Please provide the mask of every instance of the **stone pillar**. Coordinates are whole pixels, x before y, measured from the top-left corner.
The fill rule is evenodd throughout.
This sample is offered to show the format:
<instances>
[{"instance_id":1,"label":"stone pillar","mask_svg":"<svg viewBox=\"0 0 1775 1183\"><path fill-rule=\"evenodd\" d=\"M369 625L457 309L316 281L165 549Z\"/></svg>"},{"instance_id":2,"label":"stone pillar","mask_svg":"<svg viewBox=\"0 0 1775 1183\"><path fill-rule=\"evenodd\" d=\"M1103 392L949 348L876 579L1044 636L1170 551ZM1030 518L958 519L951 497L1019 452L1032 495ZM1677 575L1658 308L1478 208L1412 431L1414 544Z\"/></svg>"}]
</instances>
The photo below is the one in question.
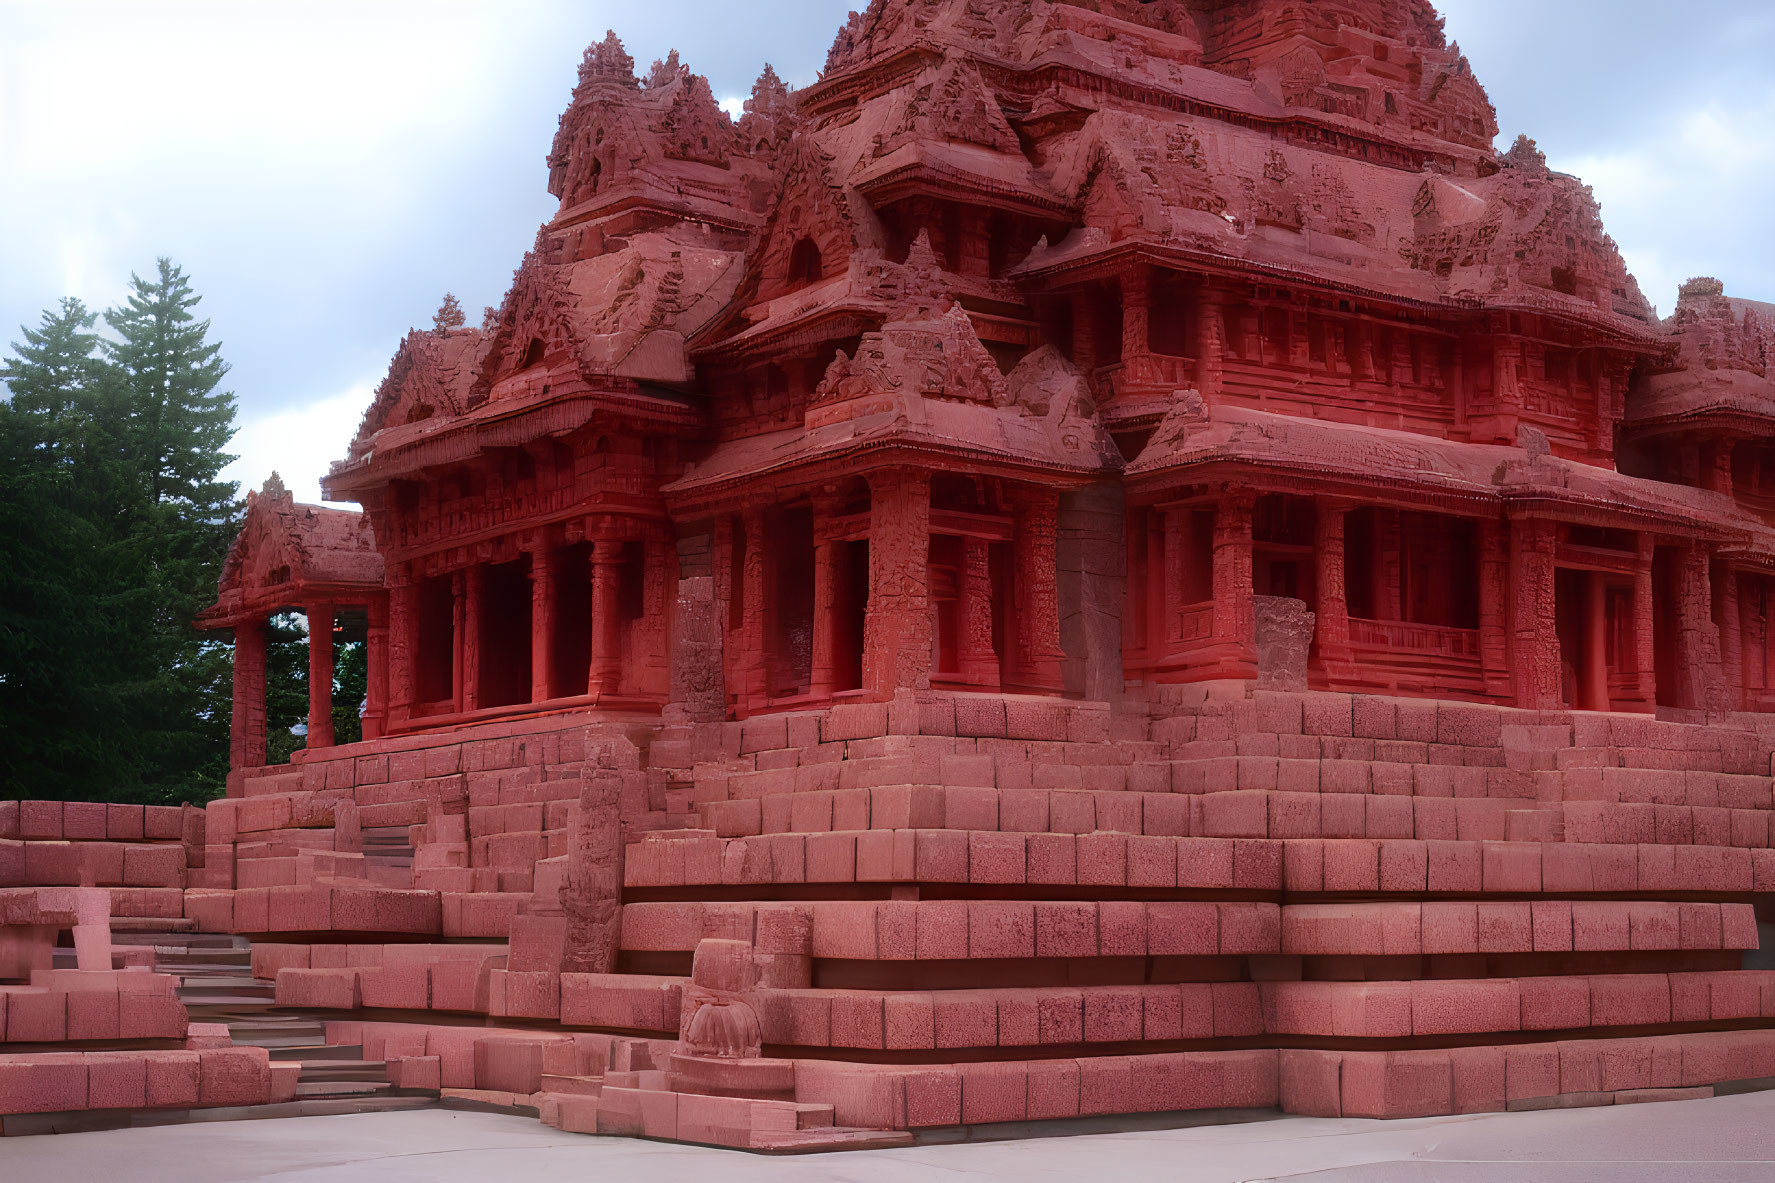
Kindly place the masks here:
<instances>
[{"instance_id":1,"label":"stone pillar","mask_svg":"<svg viewBox=\"0 0 1775 1183\"><path fill-rule=\"evenodd\" d=\"M835 687L835 634L840 575L838 569L840 544L831 538L832 518L838 508L830 499L816 499L812 507L814 546L813 595L813 628L809 692L816 697L831 696Z\"/></svg>"},{"instance_id":2,"label":"stone pillar","mask_svg":"<svg viewBox=\"0 0 1775 1183\"><path fill-rule=\"evenodd\" d=\"M531 667L532 678L531 702L540 703L553 699L555 682L556 586L559 553L550 539L539 537L530 552L532 654Z\"/></svg>"},{"instance_id":3,"label":"stone pillar","mask_svg":"<svg viewBox=\"0 0 1775 1183\"><path fill-rule=\"evenodd\" d=\"M380 739L387 731L389 704L389 646L390 633L388 600L379 598L367 604L368 625L366 639L366 655L367 677L365 706L362 721L363 739L368 740Z\"/></svg>"},{"instance_id":4,"label":"stone pillar","mask_svg":"<svg viewBox=\"0 0 1775 1183\"><path fill-rule=\"evenodd\" d=\"M769 569L766 560L766 548L763 510L755 507L744 511L741 516L744 540L744 565L741 576L742 615L740 625L740 652L739 656L740 698L747 710L761 710L769 700L769 623L773 615L767 602Z\"/></svg>"},{"instance_id":5,"label":"stone pillar","mask_svg":"<svg viewBox=\"0 0 1775 1183\"><path fill-rule=\"evenodd\" d=\"M1184 593L1190 537L1186 527L1190 511L1173 507L1163 511L1164 560L1160 595L1157 602L1158 612L1152 631L1156 651L1167 652L1173 650L1181 639L1182 610L1185 606Z\"/></svg>"},{"instance_id":6,"label":"stone pillar","mask_svg":"<svg viewBox=\"0 0 1775 1183\"><path fill-rule=\"evenodd\" d=\"M1610 682L1607 658L1608 625L1607 614L1607 586L1603 575L1598 572L1587 572L1585 580L1584 660L1580 670L1582 706L1586 709L1605 712L1612 709Z\"/></svg>"},{"instance_id":7,"label":"stone pillar","mask_svg":"<svg viewBox=\"0 0 1775 1183\"><path fill-rule=\"evenodd\" d=\"M452 599L452 705L458 711L468 709L465 704L468 700L466 674L468 669L465 603L466 591L466 572L458 571L451 575Z\"/></svg>"},{"instance_id":8,"label":"stone pillar","mask_svg":"<svg viewBox=\"0 0 1775 1183\"><path fill-rule=\"evenodd\" d=\"M460 684L460 709L465 712L479 710L479 694L481 675L482 620L485 594L486 567L476 563L462 573L461 626L463 631L462 652L462 680Z\"/></svg>"},{"instance_id":9,"label":"stone pillar","mask_svg":"<svg viewBox=\"0 0 1775 1183\"><path fill-rule=\"evenodd\" d=\"M1634 655L1638 684L1638 696L1646 710L1654 712L1657 705L1655 597L1654 582L1655 536L1642 533L1639 538L1639 548L1633 592L1634 638Z\"/></svg>"},{"instance_id":10,"label":"stone pillar","mask_svg":"<svg viewBox=\"0 0 1775 1183\"><path fill-rule=\"evenodd\" d=\"M930 483L927 471L888 468L868 474L871 496L869 563L870 586L866 611L863 662L864 689L875 699L891 699L896 691L929 688L932 644L928 592Z\"/></svg>"},{"instance_id":11,"label":"stone pillar","mask_svg":"<svg viewBox=\"0 0 1775 1183\"><path fill-rule=\"evenodd\" d=\"M629 692L651 696L670 690L669 628L674 568L674 544L664 531L650 534L643 542L641 617L634 623L631 652L637 678L630 681Z\"/></svg>"},{"instance_id":12,"label":"stone pillar","mask_svg":"<svg viewBox=\"0 0 1775 1183\"><path fill-rule=\"evenodd\" d=\"M334 731L332 713L332 695L334 675L334 606L330 603L319 603L309 606L306 612L309 648L309 705L306 747L312 749L334 746Z\"/></svg>"},{"instance_id":13,"label":"stone pillar","mask_svg":"<svg viewBox=\"0 0 1775 1183\"><path fill-rule=\"evenodd\" d=\"M1675 647L1677 707L1700 711L1718 711L1726 709L1725 680L1722 673L1720 633L1713 617L1709 550L1704 544L1692 541L1678 548L1676 643Z\"/></svg>"},{"instance_id":14,"label":"stone pillar","mask_svg":"<svg viewBox=\"0 0 1775 1183\"><path fill-rule=\"evenodd\" d=\"M1346 575L1346 530L1348 509L1345 503L1321 497L1316 504L1316 532L1315 545L1317 602L1316 613L1316 637L1319 662L1328 669L1346 665L1353 660L1350 633Z\"/></svg>"},{"instance_id":15,"label":"stone pillar","mask_svg":"<svg viewBox=\"0 0 1775 1183\"><path fill-rule=\"evenodd\" d=\"M1151 353L1150 336L1150 324L1152 293L1151 270L1143 265L1138 265L1121 277L1122 307L1122 356L1125 363L1134 357Z\"/></svg>"},{"instance_id":16,"label":"stone pillar","mask_svg":"<svg viewBox=\"0 0 1775 1183\"><path fill-rule=\"evenodd\" d=\"M961 568L959 573L956 618L958 672L969 685L997 690L1000 683L1000 667L992 642L993 611L989 543L981 538L967 537L962 540Z\"/></svg>"},{"instance_id":17,"label":"stone pillar","mask_svg":"<svg viewBox=\"0 0 1775 1183\"><path fill-rule=\"evenodd\" d=\"M1720 652L1727 709L1738 710L1743 708L1745 686L1743 641L1744 635L1737 572L1723 565L1718 575L1715 597L1718 607Z\"/></svg>"},{"instance_id":18,"label":"stone pillar","mask_svg":"<svg viewBox=\"0 0 1775 1183\"><path fill-rule=\"evenodd\" d=\"M1510 558L1509 537L1506 524L1496 516L1481 521L1479 527L1479 586L1478 590L1480 659L1487 693L1502 699L1514 696L1509 673L1513 644L1510 627Z\"/></svg>"},{"instance_id":19,"label":"stone pillar","mask_svg":"<svg viewBox=\"0 0 1775 1183\"><path fill-rule=\"evenodd\" d=\"M714 618L720 632L722 718L727 718L729 704L743 704L742 645L744 636L736 625L743 611L743 578L737 569L740 561L736 548L743 546L743 531L733 515L723 515L717 519L710 540L710 575Z\"/></svg>"},{"instance_id":20,"label":"stone pillar","mask_svg":"<svg viewBox=\"0 0 1775 1183\"><path fill-rule=\"evenodd\" d=\"M718 548L712 533L689 533L676 541L677 588L670 633L669 700L663 719L669 724L716 722L727 717L727 698L723 655L725 639L722 614L722 598L717 589L716 569Z\"/></svg>"},{"instance_id":21,"label":"stone pillar","mask_svg":"<svg viewBox=\"0 0 1775 1183\"><path fill-rule=\"evenodd\" d=\"M1044 690L1060 690L1064 652L1061 646L1056 539L1059 495L1051 490L1028 487L1016 491L1013 547L1014 585L1017 590L1018 679L1028 687Z\"/></svg>"},{"instance_id":22,"label":"stone pillar","mask_svg":"<svg viewBox=\"0 0 1775 1183\"><path fill-rule=\"evenodd\" d=\"M409 569L403 565L394 572L388 600L388 708L390 725L399 726L409 721L417 698L418 605L418 587Z\"/></svg>"},{"instance_id":23,"label":"stone pillar","mask_svg":"<svg viewBox=\"0 0 1775 1183\"><path fill-rule=\"evenodd\" d=\"M233 658L233 699L231 723L231 769L238 770L262 767L266 759L266 626L262 619L236 622Z\"/></svg>"},{"instance_id":24,"label":"stone pillar","mask_svg":"<svg viewBox=\"0 0 1775 1183\"><path fill-rule=\"evenodd\" d=\"M603 757L582 772L582 790L570 818L570 836L565 883L558 898L567 921L561 968L564 972L614 974L620 945L624 852L622 809L625 773L611 764L638 762L638 755L626 741L618 741L630 759L615 761Z\"/></svg>"},{"instance_id":25,"label":"stone pillar","mask_svg":"<svg viewBox=\"0 0 1775 1183\"><path fill-rule=\"evenodd\" d=\"M619 618L621 571L624 553L623 543L617 539L601 538L594 542L592 557L592 637L588 692L596 696L610 696L620 692L622 680L621 622Z\"/></svg>"},{"instance_id":26,"label":"stone pillar","mask_svg":"<svg viewBox=\"0 0 1775 1183\"><path fill-rule=\"evenodd\" d=\"M1558 709L1563 703L1556 621L1555 560L1557 529L1553 522L1524 519L1511 523L1510 589L1511 593L1511 663L1516 706L1527 709Z\"/></svg>"},{"instance_id":27,"label":"stone pillar","mask_svg":"<svg viewBox=\"0 0 1775 1183\"><path fill-rule=\"evenodd\" d=\"M1256 496L1250 490L1233 490L1223 496L1217 509L1214 532L1214 631L1217 644L1230 648L1229 661L1241 667L1248 666L1255 672L1256 646L1253 568L1253 514Z\"/></svg>"},{"instance_id":28,"label":"stone pillar","mask_svg":"<svg viewBox=\"0 0 1775 1183\"><path fill-rule=\"evenodd\" d=\"M1198 391L1206 401L1214 402L1220 393L1224 368L1224 343L1220 304L1207 286L1203 284L1196 302L1196 383Z\"/></svg>"}]
</instances>

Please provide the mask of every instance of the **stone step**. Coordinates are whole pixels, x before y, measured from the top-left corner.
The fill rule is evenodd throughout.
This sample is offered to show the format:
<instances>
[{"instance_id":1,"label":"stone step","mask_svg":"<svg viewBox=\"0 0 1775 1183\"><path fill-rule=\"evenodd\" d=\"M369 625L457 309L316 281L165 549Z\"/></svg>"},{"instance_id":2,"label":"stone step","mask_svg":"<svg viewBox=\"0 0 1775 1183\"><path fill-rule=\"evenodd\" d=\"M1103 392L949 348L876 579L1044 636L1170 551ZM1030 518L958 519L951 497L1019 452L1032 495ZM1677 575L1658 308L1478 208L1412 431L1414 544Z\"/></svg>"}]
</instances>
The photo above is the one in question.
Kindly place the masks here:
<instances>
[{"instance_id":1,"label":"stone step","mask_svg":"<svg viewBox=\"0 0 1775 1183\"><path fill-rule=\"evenodd\" d=\"M299 770L285 772L267 773L249 776L244 783L244 797L255 797L284 794L301 791L303 787L303 773Z\"/></svg>"},{"instance_id":2,"label":"stone step","mask_svg":"<svg viewBox=\"0 0 1775 1183\"><path fill-rule=\"evenodd\" d=\"M199 978L196 985L188 981L180 986L179 992L182 997L197 1001L210 1000L220 997L239 998L269 998L273 996L273 985L248 977L233 978Z\"/></svg>"},{"instance_id":3,"label":"stone step","mask_svg":"<svg viewBox=\"0 0 1775 1183\"><path fill-rule=\"evenodd\" d=\"M324 1082L347 1083L370 1082L387 1083L387 1069L385 1061L352 1060L336 1058L305 1058L297 1061L301 1066L301 1082L306 1083L320 1083Z\"/></svg>"},{"instance_id":4,"label":"stone step","mask_svg":"<svg viewBox=\"0 0 1775 1183\"><path fill-rule=\"evenodd\" d=\"M165 938L168 944L190 940L199 942L215 939L227 942L230 938L213 934L197 934L195 921L181 918L114 917L110 920L114 943L161 943L142 938Z\"/></svg>"},{"instance_id":5,"label":"stone step","mask_svg":"<svg viewBox=\"0 0 1775 1183\"><path fill-rule=\"evenodd\" d=\"M789 1131L752 1131L748 1148L759 1152L781 1154L815 1153L829 1151L902 1148L913 1146L914 1138L910 1132L840 1127L830 1127Z\"/></svg>"},{"instance_id":6,"label":"stone step","mask_svg":"<svg viewBox=\"0 0 1775 1183\"><path fill-rule=\"evenodd\" d=\"M191 949L156 946L156 966L197 969L202 968L225 968L250 965L250 950L242 948L208 949Z\"/></svg>"},{"instance_id":7,"label":"stone step","mask_svg":"<svg viewBox=\"0 0 1775 1183\"><path fill-rule=\"evenodd\" d=\"M310 1062L331 1060L340 1061L361 1061L363 1057L363 1045L334 1045L319 1044L281 1047L271 1050L270 1056L273 1061L281 1062L300 1061L306 1066Z\"/></svg>"},{"instance_id":8,"label":"stone step","mask_svg":"<svg viewBox=\"0 0 1775 1183\"><path fill-rule=\"evenodd\" d=\"M304 1080L298 1082L296 1093L298 1100L343 1097L368 1097L394 1093L394 1086L386 1081L370 1081L314 1082Z\"/></svg>"}]
</instances>

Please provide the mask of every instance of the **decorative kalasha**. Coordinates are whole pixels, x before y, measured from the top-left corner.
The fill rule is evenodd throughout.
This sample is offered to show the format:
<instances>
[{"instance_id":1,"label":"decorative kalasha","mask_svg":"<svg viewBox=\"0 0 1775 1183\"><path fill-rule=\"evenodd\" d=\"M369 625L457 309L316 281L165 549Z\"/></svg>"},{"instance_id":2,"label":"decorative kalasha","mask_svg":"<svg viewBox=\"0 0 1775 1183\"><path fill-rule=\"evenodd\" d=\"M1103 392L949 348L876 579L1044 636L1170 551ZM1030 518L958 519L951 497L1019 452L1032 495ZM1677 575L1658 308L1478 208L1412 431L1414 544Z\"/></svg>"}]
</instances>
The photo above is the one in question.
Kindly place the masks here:
<instances>
[{"instance_id":1,"label":"decorative kalasha","mask_svg":"<svg viewBox=\"0 0 1775 1183\"><path fill-rule=\"evenodd\" d=\"M1393 1116L1665 1098L1775 1074L1775 976L1743 967L1774 884L1775 312L1696 279L1658 321L1604 231L1592 194L1523 139L1501 154L1488 98L1426 0L876 0L842 29L820 80L793 92L768 68L736 122L674 54L642 75L613 34L588 50L546 165L559 206L484 326L409 334L326 491L361 517L256 494L209 624L237 637L235 776L183 870L183 915L199 928L247 934L281 1005L333 1014L327 1038L389 1063L395 1084L534 1109L559 1127L774 1150L894 1143L913 1129L1156 1111L1282 1107L1292 1113ZM263 767L263 619L291 607L308 612L318 677L307 746L289 766ZM365 615L370 681L363 743L328 746L328 612ZM4 828L0 872L26 882L72 834Z\"/></svg>"}]
</instances>

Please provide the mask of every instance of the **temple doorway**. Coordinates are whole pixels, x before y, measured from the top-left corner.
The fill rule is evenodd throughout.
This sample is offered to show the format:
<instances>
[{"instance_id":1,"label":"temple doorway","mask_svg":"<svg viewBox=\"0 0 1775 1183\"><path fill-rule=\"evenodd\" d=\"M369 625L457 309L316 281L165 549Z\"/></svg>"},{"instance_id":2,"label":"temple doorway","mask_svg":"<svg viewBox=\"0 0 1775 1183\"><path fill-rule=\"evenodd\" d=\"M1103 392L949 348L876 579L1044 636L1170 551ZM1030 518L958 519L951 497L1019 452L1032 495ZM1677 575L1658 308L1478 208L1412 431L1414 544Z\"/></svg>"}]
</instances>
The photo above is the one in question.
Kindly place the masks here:
<instances>
[{"instance_id":1,"label":"temple doorway","mask_svg":"<svg viewBox=\"0 0 1775 1183\"><path fill-rule=\"evenodd\" d=\"M458 659L453 576L443 575L425 579L418 585L416 635L421 639L413 658L417 707L429 713L453 709L455 697L456 665Z\"/></svg>"},{"instance_id":2,"label":"temple doorway","mask_svg":"<svg viewBox=\"0 0 1775 1183\"><path fill-rule=\"evenodd\" d=\"M807 693L811 685L815 620L814 601L814 528L811 507L799 506L782 509L768 527L770 597L765 605L768 624L768 694L773 698L793 697Z\"/></svg>"},{"instance_id":3,"label":"temple doorway","mask_svg":"<svg viewBox=\"0 0 1775 1183\"><path fill-rule=\"evenodd\" d=\"M1616 701L1629 696L1637 684L1633 642L1634 610L1633 589L1630 581L1600 571L1560 568L1555 571L1555 623L1560 655L1562 702L1571 709L1604 712L1614 710Z\"/></svg>"},{"instance_id":4,"label":"temple doorway","mask_svg":"<svg viewBox=\"0 0 1775 1183\"><path fill-rule=\"evenodd\" d=\"M568 698L586 694L589 686L593 605L591 561L592 543L582 542L561 549L556 559L555 570L553 634L548 640L551 647L551 678L548 693L551 698Z\"/></svg>"},{"instance_id":5,"label":"temple doorway","mask_svg":"<svg viewBox=\"0 0 1775 1183\"><path fill-rule=\"evenodd\" d=\"M835 693L853 692L862 689L862 664L869 569L869 542L865 539L835 543L835 577L837 585L834 590L833 605L826 627L831 628L832 688Z\"/></svg>"},{"instance_id":6,"label":"temple doorway","mask_svg":"<svg viewBox=\"0 0 1775 1183\"><path fill-rule=\"evenodd\" d=\"M531 698L532 627L532 595L527 560L488 565L484 570L478 626L479 643L476 706L486 708L528 703Z\"/></svg>"}]
</instances>

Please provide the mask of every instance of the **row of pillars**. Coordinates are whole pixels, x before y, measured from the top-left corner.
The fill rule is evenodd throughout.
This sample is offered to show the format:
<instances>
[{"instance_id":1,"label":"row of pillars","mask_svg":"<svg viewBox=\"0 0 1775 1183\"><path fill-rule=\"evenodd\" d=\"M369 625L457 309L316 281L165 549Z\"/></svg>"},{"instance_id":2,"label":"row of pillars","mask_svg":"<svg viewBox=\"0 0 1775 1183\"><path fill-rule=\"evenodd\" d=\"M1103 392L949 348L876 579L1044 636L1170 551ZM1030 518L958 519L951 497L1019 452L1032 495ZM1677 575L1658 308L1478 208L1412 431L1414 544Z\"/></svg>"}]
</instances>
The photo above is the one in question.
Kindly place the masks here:
<instances>
[{"instance_id":1,"label":"row of pillars","mask_svg":"<svg viewBox=\"0 0 1775 1183\"><path fill-rule=\"evenodd\" d=\"M868 588L849 588L840 547L851 541L830 528L841 507L832 498L814 501L813 610L814 629L808 695L825 698L840 690L859 689L872 699L886 700L899 691L929 688L933 671L934 607L930 592L931 474L924 470L895 468L869 473ZM1059 690L1062 674L1057 557L1058 493L1031 485L1015 491L1011 542L1012 596L1007 622L1008 666L1020 689ZM744 711L762 709L770 700L774 598L765 509L757 506L741 512L736 523L744 544L744 563L728 593L742 605L737 631L730 641L734 693ZM966 682L990 689L998 686L1000 659L993 645L994 592L987 539L962 537L956 609L956 671ZM841 686L837 673L849 655L838 651L847 641L840 624L859 589L864 593L859 686Z\"/></svg>"},{"instance_id":2,"label":"row of pillars","mask_svg":"<svg viewBox=\"0 0 1775 1183\"><path fill-rule=\"evenodd\" d=\"M248 618L234 623L233 692L231 727L231 769L258 767L265 763L267 747L267 630L264 618ZM307 619L309 658L309 701L306 746L311 749L335 746L333 719L334 635L338 605L323 600L300 609ZM368 673L366 702L362 718L364 739L381 737L386 717L386 683L382 674L386 667L388 631L386 615L379 602L362 606L368 613L367 654Z\"/></svg>"},{"instance_id":3,"label":"row of pillars","mask_svg":"<svg viewBox=\"0 0 1775 1183\"><path fill-rule=\"evenodd\" d=\"M1557 709L1566 703L1557 615L1559 525L1551 520L1486 520L1479 525L1479 662L1489 694L1528 709ZM1229 676L1249 676L1256 667L1253 511L1257 494L1235 489L1216 502L1212 542L1211 617L1207 630L1186 630L1187 508L1167 508L1163 516L1166 561L1163 570L1148 570L1149 594L1163 616L1148 639L1149 651L1176 651L1187 646L1192 664L1207 662ZM1675 545L1671 626L1669 707L1719 709L1722 661L1736 656L1731 620L1723 629L1714 624L1709 550L1700 542ZM1333 677L1354 670L1345 539L1352 503L1321 497L1315 505L1316 658ZM1608 662L1608 579L1601 571L1581 571L1584 641L1576 671L1579 701L1595 709L1608 709L1612 692ZM1637 682L1631 697L1647 706L1658 701L1653 538L1643 535L1632 573L1631 657ZM1398 571L1390 569L1377 575L1391 584L1396 607Z\"/></svg>"},{"instance_id":4,"label":"row of pillars","mask_svg":"<svg viewBox=\"0 0 1775 1183\"><path fill-rule=\"evenodd\" d=\"M593 540L590 556L590 655L585 686L559 687L557 632L561 622L559 596L562 547L552 541L529 548L530 622L530 704L586 695L605 699L629 692L635 679L625 667L621 598L625 569L630 560L627 538L606 537ZM482 630L487 592L488 565L478 564L450 573L451 631L450 701L457 712L469 713L495 704L481 702L482 666L488 655ZM442 638L423 635L419 602L421 583L409 570L392 586L390 598L390 710L397 723L407 721L421 704L419 666L421 651L444 643ZM646 601L642 615L663 630L667 550L665 541L650 538L643 545Z\"/></svg>"}]
</instances>

